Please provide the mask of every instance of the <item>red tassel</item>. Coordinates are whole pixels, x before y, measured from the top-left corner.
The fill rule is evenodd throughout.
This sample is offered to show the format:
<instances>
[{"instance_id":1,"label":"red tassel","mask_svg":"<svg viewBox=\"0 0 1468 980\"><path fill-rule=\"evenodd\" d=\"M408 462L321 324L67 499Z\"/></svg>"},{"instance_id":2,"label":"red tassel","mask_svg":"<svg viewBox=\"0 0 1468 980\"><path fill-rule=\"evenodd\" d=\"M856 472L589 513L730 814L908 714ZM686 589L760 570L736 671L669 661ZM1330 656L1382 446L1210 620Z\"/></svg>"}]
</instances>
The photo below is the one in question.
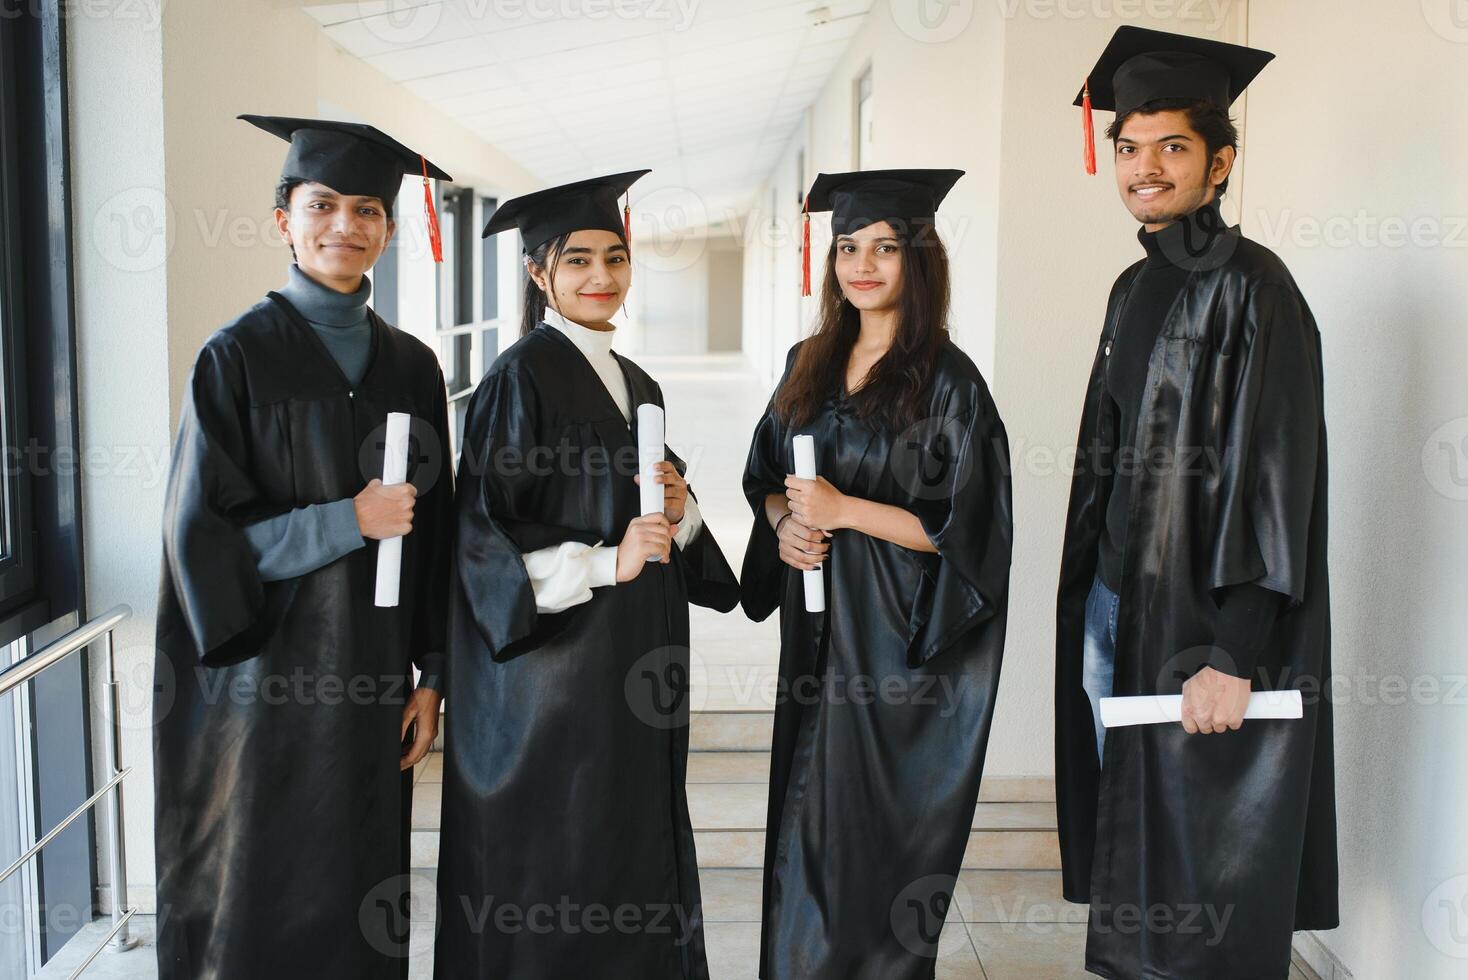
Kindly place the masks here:
<instances>
[{"instance_id":1,"label":"red tassel","mask_svg":"<svg viewBox=\"0 0 1468 980\"><path fill-rule=\"evenodd\" d=\"M624 195L624 239L629 248L632 240L631 230L630 213L630 203L628 195Z\"/></svg>"},{"instance_id":2,"label":"red tassel","mask_svg":"<svg viewBox=\"0 0 1468 980\"><path fill-rule=\"evenodd\" d=\"M808 205L808 200L802 210L803 229L802 248L802 296L809 297L811 293L810 244L810 231Z\"/></svg>"},{"instance_id":3,"label":"red tassel","mask_svg":"<svg viewBox=\"0 0 1468 980\"><path fill-rule=\"evenodd\" d=\"M1097 168L1091 100L1088 79L1083 89L1083 97L1082 106L1083 112L1084 148L1084 158L1086 173L1094 176L1097 172Z\"/></svg>"},{"instance_id":4,"label":"red tassel","mask_svg":"<svg viewBox=\"0 0 1468 980\"><path fill-rule=\"evenodd\" d=\"M439 263L443 262L442 249L442 241L440 227L433 201L433 196L427 171L426 158L420 154L423 171L424 207L429 239L434 261Z\"/></svg>"}]
</instances>

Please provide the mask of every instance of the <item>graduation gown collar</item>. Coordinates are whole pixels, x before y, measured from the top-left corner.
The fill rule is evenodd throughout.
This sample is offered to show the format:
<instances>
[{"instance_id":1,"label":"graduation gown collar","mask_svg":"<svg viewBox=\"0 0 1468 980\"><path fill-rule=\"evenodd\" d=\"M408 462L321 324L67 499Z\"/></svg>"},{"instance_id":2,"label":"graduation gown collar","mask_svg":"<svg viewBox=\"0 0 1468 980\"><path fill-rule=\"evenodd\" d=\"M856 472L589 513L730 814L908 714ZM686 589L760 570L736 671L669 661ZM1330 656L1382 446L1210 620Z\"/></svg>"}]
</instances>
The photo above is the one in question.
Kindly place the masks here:
<instances>
[{"instance_id":1,"label":"graduation gown collar","mask_svg":"<svg viewBox=\"0 0 1468 980\"><path fill-rule=\"evenodd\" d=\"M340 379L343 386L349 393L376 381L382 335L386 325L369 305L366 310L371 336L367 365L360 381L355 386L341 369L335 358L301 312L281 293L273 290L267 293L267 298L274 302L306 344L312 346L324 363L323 371Z\"/></svg>"},{"instance_id":2,"label":"graduation gown collar","mask_svg":"<svg viewBox=\"0 0 1468 980\"><path fill-rule=\"evenodd\" d=\"M583 383L602 400L609 416L624 421L635 442L637 435L637 406L649 402L662 405L652 389L650 380L644 383L645 375L639 370L629 369L630 362L610 348L610 336L615 331L607 331L606 352L616 361L627 387L629 402L629 419L623 420L620 408L596 371L586 353L570 332L553 326L547 319L542 319L536 329L543 332L548 338L580 355L576 360L584 377ZM586 328L571 321L565 321L571 327L587 333L604 333ZM545 317L560 316L556 311L547 308Z\"/></svg>"}]
</instances>

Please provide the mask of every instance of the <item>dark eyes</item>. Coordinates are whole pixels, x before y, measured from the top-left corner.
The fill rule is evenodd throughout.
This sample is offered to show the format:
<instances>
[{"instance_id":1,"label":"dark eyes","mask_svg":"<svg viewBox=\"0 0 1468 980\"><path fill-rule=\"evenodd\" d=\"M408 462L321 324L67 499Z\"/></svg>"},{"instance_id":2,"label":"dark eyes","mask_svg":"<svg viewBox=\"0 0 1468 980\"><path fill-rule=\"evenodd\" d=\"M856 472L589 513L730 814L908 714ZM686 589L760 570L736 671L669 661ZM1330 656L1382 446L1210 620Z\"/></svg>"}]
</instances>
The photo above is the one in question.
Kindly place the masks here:
<instances>
[{"instance_id":1,"label":"dark eyes","mask_svg":"<svg viewBox=\"0 0 1468 980\"><path fill-rule=\"evenodd\" d=\"M1185 151L1187 147L1183 144L1175 143L1169 143L1162 146L1163 151ZM1135 153L1136 147L1128 145L1124 145L1117 148L1118 155L1129 155Z\"/></svg>"},{"instance_id":2,"label":"dark eyes","mask_svg":"<svg viewBox=\"0 0 1468 980\"><path fill-rule=\"evenodd\" d=\"M883 244L876 247L878 252L890 254L897 252L897 246L890 244ZM846 254L851 254L855 252L856 246L847 242L837 247L839 251Z\"/></svg>"},{"instance_id":3,"label":"dark eyes","mask_svg":"<svg viewBox=\"0 0 1468 980\"><path fill-rule=\"evenodd\" d=\"M375 217L381 214L379 210L370 206L358 207L358 212L364 216ZM318 200L308 204L308 209L323 210L330 209L331 205L329 202Z\"/></svg>"}]
</instances>

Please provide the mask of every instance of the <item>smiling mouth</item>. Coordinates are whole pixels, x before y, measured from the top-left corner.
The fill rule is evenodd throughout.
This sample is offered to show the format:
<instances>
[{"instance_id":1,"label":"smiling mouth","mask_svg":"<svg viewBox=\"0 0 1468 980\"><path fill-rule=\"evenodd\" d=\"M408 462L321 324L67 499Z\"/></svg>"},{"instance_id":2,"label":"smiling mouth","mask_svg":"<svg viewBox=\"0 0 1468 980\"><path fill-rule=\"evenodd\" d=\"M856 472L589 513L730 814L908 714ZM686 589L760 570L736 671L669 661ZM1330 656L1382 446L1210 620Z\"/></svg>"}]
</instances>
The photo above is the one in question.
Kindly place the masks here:
<instances>
[{"instance_id":1,"label":"smiling mouth","mask_svg":"<svg viewBox=\"0 0 1468 980\"><path fill-rule=\"evenodd\" d=\"M607 293L581 293L580 295L584 298L596 301L606 301L613 298L618 294L609 292Z\"/></svg>"},{"instance_id":2,"label":"smiling mouth","mask_svg":"<svg viewBox=\"0 0 1468 980\"><path fill-rule=\"evenodd\" d=\"M1171 185L1152 184L1135 186L1131 189L1133 194L1144 199L1149 199L1157 196L1171 189Z\"/></svg>"},{"instance_id":3,"label":"smiling mouth","mask_svg":"<svg viewBox=\"0 0 1468 980\"><path fill-rule=\"evenodd\" d=\"M849 287L860 290L869 290L882 285L882 281L868 280L854 280L849 282Z\"/></svg>"},{"instance_id":4,"label":"smiling mouth","mask_svg":"<svg viewBox=\"0 0 1468 980\"><path fill-rule=\"evenodd\" d=\"M357 251L365 251L363 246L356 245L349 243L339 243L330 243L323 246L324 248L333 249L341 249Z\"/></svg>"}]
</instances>

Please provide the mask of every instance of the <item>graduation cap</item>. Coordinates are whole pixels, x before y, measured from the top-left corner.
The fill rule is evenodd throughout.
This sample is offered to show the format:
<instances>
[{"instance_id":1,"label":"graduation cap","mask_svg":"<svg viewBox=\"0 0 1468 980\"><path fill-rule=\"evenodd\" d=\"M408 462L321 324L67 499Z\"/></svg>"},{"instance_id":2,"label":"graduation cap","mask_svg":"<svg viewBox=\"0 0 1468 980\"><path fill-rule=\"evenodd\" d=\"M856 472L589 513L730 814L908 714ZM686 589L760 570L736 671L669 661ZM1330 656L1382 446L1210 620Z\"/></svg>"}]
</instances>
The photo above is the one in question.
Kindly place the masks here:
<instances>
[{"instance_id":1,"label":"graduation cap","mask_svg":"<svg viewBox=\"0 0 1468 980\"><path fill-rule=\"evenodd\" d=\"M1275 56L1270 52L1213 40L1125 25L1117 29L1072 104L1083 107L1086 173L1096 173L1092 109L1113 110L1120 119L1150 101L1165 99L1181 99L1210 103L1225 111Z\"/></svg>"},{"instance_id":2,"label":"graduation cap","mask_svg":"<svg viewBox=\"0 0 1468 980\"><path fill-rule=\"evenodd\" d=\"M907 223L933 223L937 207L965 171L950 169L889 169L817 175L806 197L804 206L802 295L810 296L810 271L809 212L831 211L833 235L849 234L876 222L898 220Z\"/></svg>"},{"instance_id":3,"label":"graduation cap","mask_svg":"<svg viewBox=\"0 0 1468 980\"><path fill-rule=\"evenodd\" d=\"M405 174L420 171L423 176L425 211L435 261L442 261L441 235L428 178L449 181L453 178L421 155L371 125L330 120L244 114L236 117L291 143L281 173L282 179L303 180L320 183L341 194L378 197L391 210Z\"/></svg>"},{"instance_id":4,"label":"graduation cap","mask_svg":"<svg viewBox=\"0 0 1468 980\"><path fill-rule=\"evenodd\" d=\"M651 171L643 169L583 180L534 192L506 201L497 208L481 234L485 237L518 227L526 254L562 234L580 230L603 230L619 233L630 243L630 205L625 204L619 213L618 198L626 194L632 184Z\"/></svg>"}]
</instances>

